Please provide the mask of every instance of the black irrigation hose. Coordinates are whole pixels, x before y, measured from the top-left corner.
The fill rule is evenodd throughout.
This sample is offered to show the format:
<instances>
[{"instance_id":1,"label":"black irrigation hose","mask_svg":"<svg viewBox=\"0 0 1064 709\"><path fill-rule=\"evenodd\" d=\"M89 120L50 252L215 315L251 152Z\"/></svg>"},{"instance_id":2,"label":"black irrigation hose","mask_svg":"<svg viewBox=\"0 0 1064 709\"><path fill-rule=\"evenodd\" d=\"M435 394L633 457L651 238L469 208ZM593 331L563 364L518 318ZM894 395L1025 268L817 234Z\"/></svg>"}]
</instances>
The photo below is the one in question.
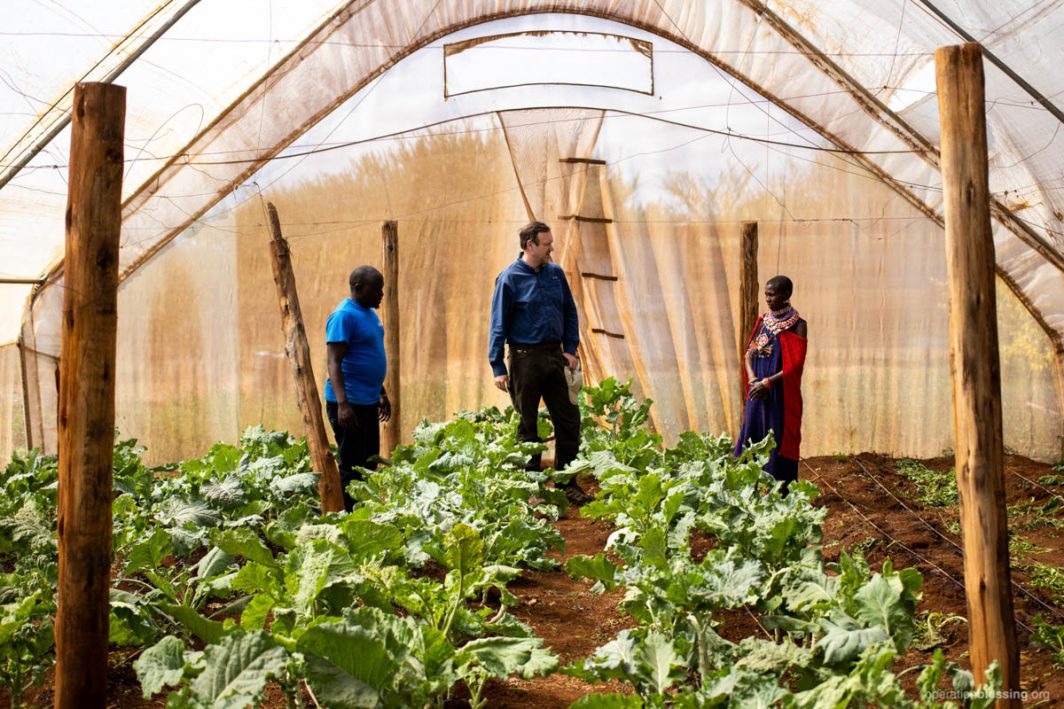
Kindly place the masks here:
<instances>
[{"instance_id":1,"label":"black irrigation hose","mask_svg":"<svg viewBox=\"0 0 1064 709\"><path fill-rule=\"evenodd\" d=\"M1064 497L1054 492L1048 488L1035 481L1031 480L1018 472L1013 471L1011 474L1016 476L1033 486L1038 488L1049 494L1050 497L1054 498L1063 503L1064 503Z\"/></svg>"},{"instance_id":2,"label":"black irrigation hose","mask_svg":"<svg viewBox=\"0 0 1064 709\"><path fill-rule=\"evenodd\" d=\"M931 568L938 571L960 588L965 589L964 584L932 561L924 557L909 547L895 539L872 521L866 515L820 475L803 459L802 462L812 474L842 500L848 504L865 522L885 537L890 540L890 545L896 545L906 551L920 561L926 564ZM1035 630L1018 619L1014 617L1014 621L1028 632L1032 634Z\"/></svg>"},{"instance_id":3,"label":"black irrigation hose","mask_svg":"<svg viewBox=\"0 0 1064 709\"><path fill-rule=\"evenodd\" d=\"M940 538L951 545L963 556L963 547L945 535L910 507L876 478L857 458L853 458L864 473L909 513ZM1010 583L1018 590L1054 615L1059 620L1064 620L1064 614L1054 607L1048 604L1036 595L1029 591L1016 581L1012 579L1010 574Z\"/></svg>"}]
</instances>

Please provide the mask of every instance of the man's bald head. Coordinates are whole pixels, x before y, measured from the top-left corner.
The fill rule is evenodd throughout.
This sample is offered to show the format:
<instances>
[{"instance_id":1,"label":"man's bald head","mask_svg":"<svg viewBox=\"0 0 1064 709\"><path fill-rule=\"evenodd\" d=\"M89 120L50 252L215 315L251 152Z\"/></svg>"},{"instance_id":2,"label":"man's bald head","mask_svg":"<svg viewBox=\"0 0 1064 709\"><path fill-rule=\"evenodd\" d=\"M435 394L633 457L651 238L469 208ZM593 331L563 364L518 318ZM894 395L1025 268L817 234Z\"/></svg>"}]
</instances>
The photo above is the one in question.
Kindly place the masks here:
<instances>
[{"instance_id":1,"label":"man's bald head","mask_svg":"<svg viewBox=\"0 0 1064 709\"><path fill-rule=\"evenodd\" d=\"M383 275L374 267L367 265L362 265L353 270L349 277L349 283L352 299L367 308L375 308L379 306L382 299L384 282Z\"/></svg>"}]
</instances>

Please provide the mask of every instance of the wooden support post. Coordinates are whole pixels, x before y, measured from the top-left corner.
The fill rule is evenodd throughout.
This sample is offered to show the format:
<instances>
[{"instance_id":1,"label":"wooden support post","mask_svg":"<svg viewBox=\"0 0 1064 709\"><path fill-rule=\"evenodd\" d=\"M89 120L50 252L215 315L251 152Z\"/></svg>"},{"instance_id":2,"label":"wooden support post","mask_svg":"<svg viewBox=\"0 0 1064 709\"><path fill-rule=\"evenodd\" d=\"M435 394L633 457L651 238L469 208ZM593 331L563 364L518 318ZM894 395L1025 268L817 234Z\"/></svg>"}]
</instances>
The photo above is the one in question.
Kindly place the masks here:
<instances>
[{"instance_id":1,"label":"wooden support post","mask_svg":"<svg viewBox=\"0 0 1064 709\"><path fill-rule=\"evenodd\" d=\"M995 288L995 255L990 222L982 49L976 43L938 48L935 54L941 128L941 169L944 191L946 246L950 309L950 354L953 392L956 469L960 499L960 518L963 531L965 580L969 615L971 664L977 684L983 682L988 664L996 660L1002 669L1004 697L997 706L1020 706L1019 668L1011 591L1003 471L1003 444L999 356Z\"/></svg>"},{"instance_id":2,"label":"wooden support post","mask_svg":"<svg viewBox=\"0 0 1064 709\"><path fill-rule=\"evenodd\" d=\"M400 332L399 289L399 260L397 223L393 221L385 221L382 226L383 256L383 272L385 291L383 312L385 333L384 337L387 362L387 371L385 386L391 405L391 419L384 424L381 439L383 456L390 459L394 449L402 441L401 420Z\"/></svg>"},{"instance_id":3,"label":"wooden support post","mask_svg":"<svg viewBox=\"0 0 1064 709\"><path fill-rule=\"evenodd\" d=\"M758 278L758 222L743 222L741 226L740 265L740 279L738 348L741 379L745 382L746 376L744 361L746 348L757 319L760 290ZM741 419L745 401L745 394L741 387L739 412Z\"/></svg>"},{"instance_id":4,"label":"wooden support post","mask_svg":"<svg viewBox=\"0 0 1064 709\"><path fill-rule=\"evenodd\" d=\"M272 237L271 244L271 262L281 310L282 328L285 334L287 356L293 367L299 408L303 418L306 436L313 466L320 474L318 486L322 512L336 512L344 509L342 486L337 466L330 450L315 378L288 245L282 234L277 210L271 202L267 206Z\"/></svg>"},{"instance_id":5,"label":"wooden support post","mask_svg":"<svg viewBox=\"0 0 1064 709\"><path fill-rule=\"evenodd\" d=\"M58 467L58 546L59 560L58 605L55 627L57 658L54 705L59 709L106 707L112 524L112 480L114 439L118 269L121 222L121 192L124 152L125 87L99 83L76 84L73 104L65 256L65 283L60 364Z\"/></svg>"}]
</instances>

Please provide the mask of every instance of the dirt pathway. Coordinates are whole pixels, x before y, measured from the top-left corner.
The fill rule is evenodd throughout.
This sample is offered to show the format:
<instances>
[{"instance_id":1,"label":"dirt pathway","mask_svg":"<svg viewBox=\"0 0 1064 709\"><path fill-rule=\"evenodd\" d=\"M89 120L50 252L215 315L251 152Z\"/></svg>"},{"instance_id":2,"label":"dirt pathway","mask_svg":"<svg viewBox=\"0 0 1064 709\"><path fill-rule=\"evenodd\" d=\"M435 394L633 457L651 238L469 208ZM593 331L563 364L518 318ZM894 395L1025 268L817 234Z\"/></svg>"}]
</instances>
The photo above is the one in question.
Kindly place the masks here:
<instances>
[{"instance_id":1,"label":"dirt pathway","mask_svg":"<svg viewBox=\"0 0 1064 709\"><path fill-rule=\"evenodd\" d=\"M527 571L508 587L522 602L513 612L531 627L559 657L562 665L590 656L596 648L612 640L621 629L635 625L632 620L620 612L617 606L624 594L623 588L601 594L591 592L592 581L574 580L560 569L552 572ZM625 692L627 686L617 682L592 685L560 673L531 680L510 679L505 682L494 682L487 688L488 706L501 709L564 708L582 696L595 692ZM593 555L602 551L612 527L606 522L583 519L572 507L557 524L566 541L565 555L554 555L561 561L578 554Z\"/></svg>"}]
</instances>

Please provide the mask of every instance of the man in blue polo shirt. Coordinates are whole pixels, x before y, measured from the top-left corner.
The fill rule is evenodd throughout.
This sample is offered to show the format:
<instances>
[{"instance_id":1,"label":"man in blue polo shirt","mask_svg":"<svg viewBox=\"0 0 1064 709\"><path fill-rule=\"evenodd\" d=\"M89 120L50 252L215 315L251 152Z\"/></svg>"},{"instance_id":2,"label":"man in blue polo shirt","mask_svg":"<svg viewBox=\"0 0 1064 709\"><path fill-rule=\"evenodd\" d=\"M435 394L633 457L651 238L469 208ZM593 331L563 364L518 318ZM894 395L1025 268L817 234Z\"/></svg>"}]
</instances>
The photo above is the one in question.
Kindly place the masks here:
<instances>
[{"instance_id":1,"label":"man in blue polo shirt","mask_svg":"<svg viewBox=\"0 0 1064 709\"><path fill-rule=\"evenodd\" d=\"M575 369L578 363L576 355L579 339L578 316L574 299L562 268L551 262L553 239L549 226L541 222L532 222L519 231L521 255L497 277L492 301L489 346L489 359L498 389L511 393L513 404L521 419L517 435L519 441L539 441L537 422L540 399L545 403L555 429L555 470L563 470L578 454L580 439L580 416L578 407L570 400L565 368ZM566 485L566 496L572 504L579 506L592 499L573 480ZM532 470L540 467L540 455L535 455L528 465ZM504 357L504 342L509 348L508 367Z\"/></svg>"},{"instance_id":2,"label":"man in blue polo shirt","mask_svg":"<svg viewBox=\"0 0 1064 709\"><path fill-rule=\"evenodd\" d=\"M357 268L349 275L350 296L340 303L328 318L326 328L328 377L325 387L326 412L334 432L340 455L339 467L346 510L351 511L354 502L346 490L349 481L363 479L357 468L375 469L377 463L370 459L380 454L379 421L388 421L391 412L389 400L383 386L386 372L386 360L383 341L384 329L374 309L380 305L383 295L384 278L377 269L365 265Z\"/></svg>"}]
</instances>

